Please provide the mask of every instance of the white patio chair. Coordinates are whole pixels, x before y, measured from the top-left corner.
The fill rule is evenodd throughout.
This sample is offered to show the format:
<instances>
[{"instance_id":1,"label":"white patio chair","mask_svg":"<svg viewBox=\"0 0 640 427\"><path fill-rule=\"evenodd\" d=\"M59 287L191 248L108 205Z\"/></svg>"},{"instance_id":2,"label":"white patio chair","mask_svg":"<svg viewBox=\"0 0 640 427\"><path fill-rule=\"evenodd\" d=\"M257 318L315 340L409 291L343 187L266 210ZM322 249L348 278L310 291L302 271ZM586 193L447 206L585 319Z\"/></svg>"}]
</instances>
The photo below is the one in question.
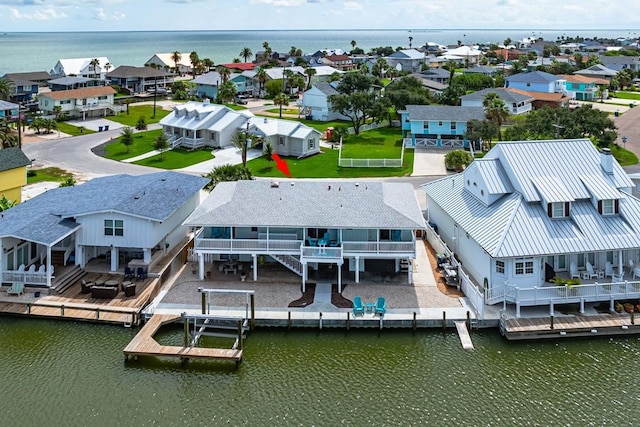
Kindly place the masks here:
<instances>
[{"instance_id":1,"label":"white patio chair","mask_svg":"<svg viewBox=\"0 0 640 427\"><path fill-rule=\"evenodd\" d=\"M586 265L586 269L589 279L594 278L598 278L598 274L594 269L591 263L587 261Z\"/></svg>"},{"instance_id":2,"label":"white patio chair","mask_svg":"<svg viewBox=\"0 0 640 427\"><path fill-rule=\"evenodd\" d=\"M571 263L570 266L570 270L571 278L580 278L580 274L579 274L577 266L575 263Z\"/></svg>"},{"instance_id":3,"label":"white patio chair","mask_svg":"<svg viewBox=\"0 0 640 427\"><path fill-rule=\"evenodd\" d=\"M610 263L612 262L606 262L605 269L605 277L612 277L614 273L612 264Z\"/></svg>"}]
</instances>

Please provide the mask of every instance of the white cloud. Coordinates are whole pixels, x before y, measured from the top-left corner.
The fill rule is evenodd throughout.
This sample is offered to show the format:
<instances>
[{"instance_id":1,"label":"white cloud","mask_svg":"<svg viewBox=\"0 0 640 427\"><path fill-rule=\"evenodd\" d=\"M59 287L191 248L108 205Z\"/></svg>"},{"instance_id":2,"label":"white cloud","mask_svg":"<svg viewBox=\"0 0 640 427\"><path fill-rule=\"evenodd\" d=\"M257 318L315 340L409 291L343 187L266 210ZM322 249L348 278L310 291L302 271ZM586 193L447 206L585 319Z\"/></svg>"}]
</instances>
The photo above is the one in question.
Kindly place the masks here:
<instances>
[{"instance_id":1,"label":"white cloud","mask_svg":"<svg viewBox=\"0 0 640 427\"><path fill-rule=\"evenodd\" d=\"M344 9L350 11L359 11L363 9L362 5L360 2L354 1L345 1L344 4Z\"/></svg>"},{"instance_id":2,"label":"white cloud","mask_svg":"<svg viewBox=\"0 0 640 427\"><path fill-rule=\"evenodd\" d=\"M104 8L95 8L93 18L97 20L105 21L112 20L121 20L127 17L125 14L121 12L115 12L111 15L107 15L104 10Z\"/></svg>"},{"instance_id":3,"label":"white cloud","mask_svg":"<svg viewBox=\"0 0 640 427\"><path fill-rule=\"evenodd\" d=\"M57 11L53 7L48 8L36 10L31 13L23 13L18 10L14 8L10 8L12 19L30 20L41 20L39 21L58 19L67 18L67 15L63 12Z\"/></svg>"},{"instance_id":4,"label":"white cloud","mask_svg":"<svg viewBox=\"0 0 640 427\"><path fill-rule=\"evenodd\" d=\"M304 4L308 2L305 0L253 0L250 2L255 3L269 4L275 6L281 6L286 7L299 6Z\"/></svg>"}]
</instances>

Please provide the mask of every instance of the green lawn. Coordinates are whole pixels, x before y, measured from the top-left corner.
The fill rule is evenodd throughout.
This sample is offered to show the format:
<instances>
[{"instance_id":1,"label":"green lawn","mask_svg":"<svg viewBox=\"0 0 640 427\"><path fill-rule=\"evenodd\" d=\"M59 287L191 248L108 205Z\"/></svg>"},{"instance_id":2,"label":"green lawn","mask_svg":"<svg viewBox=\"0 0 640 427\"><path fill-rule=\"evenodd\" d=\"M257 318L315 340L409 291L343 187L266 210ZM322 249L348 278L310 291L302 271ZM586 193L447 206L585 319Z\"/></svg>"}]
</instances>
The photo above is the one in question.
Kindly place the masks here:
<instances>
[{"instance_id":1,"label":"green lawn","mask_svg":"<svg viewBox=\"0 0 640 427\"><path fill-rule=\"evenodd\" d=\"M149 131L137 133L134 134L134 143L129 147L129 151L127 154L127 147L120 142L120 138L117 138L105 147L106 154L104 157L114 160L122 160L137 156L148 152L154 150L153 146L156 138L161 134L162 130L158 129L158 130Z\"/></svg>"},{"instance_id":2,"label":"green lawn","mask_svg":"<svg viewBox=\"0 0 640 427\"><path fill-rule=\"evenodd\" d=\"M71 136L76 136L86 134L91 134L96 132L86 128L82 128L71 124L64 122L58 122L57 125L60 132L67 134Z\"/></svg>"},{"instance_id":3,"label":"green lawn","mask_svg":"<svg viewBox=\"0 0 640 427\"><path fill-rule=\"evenodd\" d=\"M209 160L214 158L210 149L206 149L193 151L190 151L179 149L167 151L162 155L162 161L160 154L134 162L135 164L165 169L179 169Z\"/></svg>"},{"instance_id":4,"label":"green lawn","mask_svg":"<svg viewBox=\"0 0 640 427\"><path fill-rule=\"evenodd\" d=\"M231 109L236 111L245 110L247 109L247 107L243 105L233 104L223 104L227 107Z\"/></svg>"},{"instance_id":5,"label":"green lawn","mask_svg":"<svg viewBox=\"0 0 640 427\"><path fill-rule=\"evenodd\" d=\"M317 130L324 133L329 126L334 128L339 127L345 127L343 128L351 127L353 124L349 121L341 121L341 120L322 122L324 121L315 121L311 120L301 119L300 122Z\"/></svg>"},{"instance_id":6,"label":"green lawn","mask_svg":"<svg viewBox=\"0 0 640 427\"><path fill-rule=\"evenodd\" d=\"M640 93L636 92L627 92L617 91L609 95L616 98L634 100L640 100Z\"/></svg>"},{"instance_id":7,"label":"green lawn","mask_svg":"<svg viewBox=\"0 0 640 427\"><path fill-rule=\"evenodd\" d=\"M282 112L282 114L298 115L298 109L296 108L289 108L283 107ZM275 114L279 114L280 112L279 106L278 108L268 109L264 111Z\"/></svg>"},{"instance_id":8,"label":"green lawn","mask_svg":"<svg viewBox=\"0 0 640 427\"><path fill-rule=\"evenodd\" d=\"M625 166L636 165L639 161L637 156L633 153L615 144L611 144L610 148L614 157L618 162L621 166Z\"/></svg>"},{"instance_id":9,"label":"green lawn","mask_svg":"<svg viewBox=\"0 0 640 427\"><path fill-rule=\"evenodd\" d=\"M114 116L107 116L108 119L126 126L135 127L140 116L144 116L147 124L157 123L164 117L170 113L170 111L164 110L158 105L156 107L156 114L155 118L152 118L153 114L153 105L146 105L134 106L133 104L129 106L129 114L122 112Z\"/></svg>"},{"instance_id":10,"label":"green lawn","mask_svg":"<svg viewBox=\"0 0 640 427\"><path fill-rule=\"evenodd\" d=\"M404 168L350 168L338 167L338 148L335 149L323 149L324 153L301 159L293 158L283 158L286 162L293 178L344 178L405 176L412 174L413 167L414 149L405 149ZM357 136L350 136L348 141L343 147L343 157L364 158L399 158L401 150L401 138L399 129L389 128L381 128L375 130L364 132ZM268 162L263 156L248 162L248 167L255 176L278 177L283 176L273 162Z\"/></svg>"},{"instance_id":11,"label":"green lawn","mask_svg":"<svg viewBox=\"0 0 640 427\"><path fill-rule=\"evenodd\" d=\"M27 174L27 184L32 184L40 182L62 182L73 175L71 173L65 170L55 167L47 167L49 168L35 169L28 169Z\"/></svg>"}]
</instances>

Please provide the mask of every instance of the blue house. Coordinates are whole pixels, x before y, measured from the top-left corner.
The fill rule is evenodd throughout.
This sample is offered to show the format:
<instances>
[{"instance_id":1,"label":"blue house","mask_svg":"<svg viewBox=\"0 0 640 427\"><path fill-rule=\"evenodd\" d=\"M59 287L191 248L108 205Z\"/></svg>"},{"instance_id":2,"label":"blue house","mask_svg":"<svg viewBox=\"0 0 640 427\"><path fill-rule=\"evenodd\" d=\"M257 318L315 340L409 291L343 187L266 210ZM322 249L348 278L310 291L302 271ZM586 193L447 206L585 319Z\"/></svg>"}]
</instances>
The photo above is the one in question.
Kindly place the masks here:
<instances>
[{"instance_id":1,"label":"blue house","mask_svg":"<svg viewBox=\"0 0 640 427\"><path fill-rule=\"evenodd\" d=\"M468 142L464 136L467 129L467 123L472 120L485 120L484 108L480 107L469 107L425 105L407 105L406 110L400 111L405 144L409 147L423 146L446 147L468 147Z\"/></svg>"},{"instance_id":2,"label":"blue house","mask_svg":"<svg viewBox=\"0 0 640 427\"><path fill-rule=\"evenodd\" d=\"M196 85L196 95L202 98L206 97L212 99L216 99L218 95L219 86L223 84L224 80L221 74L215 70L202 75L193 80ZM234 83L238 94L253 94L253 81L243 73L244 74L231 73L227 79Z\"/></svg>"},{"instance_id":3,"label":"blue house","mask_svg":"<svg viewBox=\"0 0 640 427\"><path fill-rule=\"evenodd\" d=\"M535 72L521 73L517 74L505 78L505 88L518 89L531 92L539 92L548 93L563 92L564 88L563 86L564 80L559 76L541 71L533 71Z\"/></svg>"},{"instance_id":4,"label":"blue house","mask_svg":"<svg viewBox=\"0 0 640 427\"><path fill-rule=\"evenodd\" d=\"M9 119L15 117L17 117L20 106L17 104L6 101L0 100L0 118L5 118Z\"/></svg>"}]
</instances>

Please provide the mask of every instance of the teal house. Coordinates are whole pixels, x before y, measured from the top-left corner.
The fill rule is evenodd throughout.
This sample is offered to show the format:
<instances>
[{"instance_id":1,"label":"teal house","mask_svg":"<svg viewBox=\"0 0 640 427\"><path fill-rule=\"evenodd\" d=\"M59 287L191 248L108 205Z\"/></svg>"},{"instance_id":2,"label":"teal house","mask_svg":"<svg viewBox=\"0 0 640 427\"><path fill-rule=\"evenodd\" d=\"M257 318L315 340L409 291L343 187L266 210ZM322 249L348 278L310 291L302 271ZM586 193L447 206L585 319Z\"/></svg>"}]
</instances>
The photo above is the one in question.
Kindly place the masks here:
<instances>
[{"instance_id":1,"label":"teal house","mask_svg":"<svg viewBox=\"0 0 640 427\"><path fill-rule=\"evenodd\" d=\"M400 111L404 141L406 147L468 147L468 142L464 136L467 129L467 123L472 120L485 120L485 115L483 107L474 107L423 105L408 105L405 110Z\"/></svg>"}]
</instances>

